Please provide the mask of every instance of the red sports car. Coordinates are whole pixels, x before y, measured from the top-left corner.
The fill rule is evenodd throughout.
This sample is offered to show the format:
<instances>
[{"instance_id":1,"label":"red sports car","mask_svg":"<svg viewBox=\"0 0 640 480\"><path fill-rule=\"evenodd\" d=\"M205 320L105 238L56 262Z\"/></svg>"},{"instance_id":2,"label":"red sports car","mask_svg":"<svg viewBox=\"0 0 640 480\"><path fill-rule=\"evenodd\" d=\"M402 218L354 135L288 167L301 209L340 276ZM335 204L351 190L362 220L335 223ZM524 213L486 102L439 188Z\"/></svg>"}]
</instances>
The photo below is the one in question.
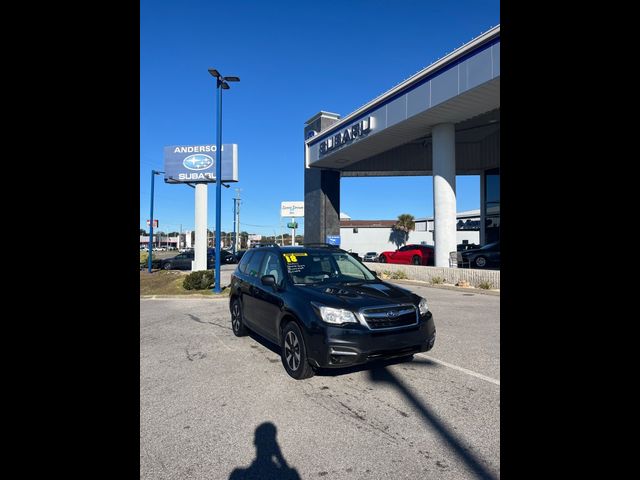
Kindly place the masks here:
<instances>
[{"instance_id":1,"label":"red sports car","mask_svg":"<svg viewBox=\"0 0 640 480\"><path fill-rule=\"evenodd\" d=\"M434 264L434 247L429 245L421 245L413 244L411 245L406 245L395 251L396 252L388 251L382 252L379 257L379 263L406 264L433 266Z\"/></svg>"}]
</instances>

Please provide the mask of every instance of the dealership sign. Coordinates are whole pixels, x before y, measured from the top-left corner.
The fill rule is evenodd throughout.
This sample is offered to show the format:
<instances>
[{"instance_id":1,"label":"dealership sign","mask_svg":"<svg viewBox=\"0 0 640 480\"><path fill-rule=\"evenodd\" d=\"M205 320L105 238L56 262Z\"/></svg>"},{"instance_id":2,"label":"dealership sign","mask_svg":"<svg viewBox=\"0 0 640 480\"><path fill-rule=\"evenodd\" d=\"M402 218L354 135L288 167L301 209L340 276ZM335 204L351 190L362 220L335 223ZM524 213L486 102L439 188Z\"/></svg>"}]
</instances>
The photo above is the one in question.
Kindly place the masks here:
<instances>
[{"instance_id":1,"label":"dealership sign","mask_svg":"<svg viewBox=\"0 0 640 480\"><path fill-rule=\"evenodd\" d=\"M281 217L304 217L304 201L291 201L289 202L281 202Z\"/></svg>"},{"instance_id":2,"label":"dealership sign","mask_svg":"<svg viewBox=\"0 0 640 480\"><path fill-rule=\"evenodd\" d=\"M216 145L197 145L195 146L170 146L164 147L164 159L165 183L216 182ZM237 144L223 144L221 148L221 174L223 182L238 182L238 175Z\"/></svg>"},{"instance_id":3,"label":"dealership sign","mask_svg":"<svg viewBox=\"0 0 640 480\"><path fill-rule=\"evenodd\" d=\"M347 143L349 143L358 138L367 135L374 127L373 123L373 118L369 116L350 126L344 130L336 134L329 137L320 143L319 150L320 155L326 154Z\"/></svg>"}]
</instances>

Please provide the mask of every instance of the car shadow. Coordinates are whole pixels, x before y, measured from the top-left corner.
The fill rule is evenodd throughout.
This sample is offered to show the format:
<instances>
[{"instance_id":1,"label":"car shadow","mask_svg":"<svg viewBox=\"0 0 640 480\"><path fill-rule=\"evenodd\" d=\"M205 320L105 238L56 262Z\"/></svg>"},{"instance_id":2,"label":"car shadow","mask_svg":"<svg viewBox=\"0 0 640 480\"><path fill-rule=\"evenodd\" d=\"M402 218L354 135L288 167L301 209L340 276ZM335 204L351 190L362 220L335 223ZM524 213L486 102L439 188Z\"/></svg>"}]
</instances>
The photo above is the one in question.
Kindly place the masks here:
<instances>
[{"instance_id":1,"label":"car shadow","mask_svg":"<svg viewBox=\"0 0 640 480\"><path fill-rule=\"evenodd\" d=\"M497 478L493 473L492 474L479 458L475 456L459 437L415 394L411 388L407 385L395 374L384 366L380 366L375 368L370 369L368 375L370 381L375 384L386 384L394 387L409 401L416 411L420 413L424 424L434 430L438 435L446 444L465 464L475 475L479 479L496 480ZM425 363L421 360L427 360L422 358L418 363ZM430 363L435 365L435 361Z\"/></svg>"},{"instance_id":2,"label":"car shadow","mask_svg":"<svg viewBox=\"0 0 640 480\"><path fill-rule=\"evenodd\" d=\"M248 468L235 468L229 476L229 480L300 480L301 478L296 469L289 466L282 453L276 437L277 429L273 423L269 422L264 422L256 428L255 432L254 443L256 450L256 457Z\"/></svg>"}]
</instances>

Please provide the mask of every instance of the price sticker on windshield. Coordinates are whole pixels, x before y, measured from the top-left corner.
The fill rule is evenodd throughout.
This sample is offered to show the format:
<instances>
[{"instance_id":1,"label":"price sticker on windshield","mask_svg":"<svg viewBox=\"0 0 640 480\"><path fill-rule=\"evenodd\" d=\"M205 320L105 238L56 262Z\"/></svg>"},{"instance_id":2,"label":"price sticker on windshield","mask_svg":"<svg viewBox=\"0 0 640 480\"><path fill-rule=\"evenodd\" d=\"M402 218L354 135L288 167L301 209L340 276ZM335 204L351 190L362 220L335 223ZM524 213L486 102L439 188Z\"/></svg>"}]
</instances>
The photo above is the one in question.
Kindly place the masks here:
<instances>
[{"instance_id":1,"label":"price sticker on windshield","mask_svg":"<svg viewBox=\"0 0 640 480\"><path fill-rule=\"evenodd\" d=\"M302 253L288 254L283 254L287 263L297 263L298 261L297 257L303 256L307 256L307 253L301 252Z\"/></svg>"}]
</instances>

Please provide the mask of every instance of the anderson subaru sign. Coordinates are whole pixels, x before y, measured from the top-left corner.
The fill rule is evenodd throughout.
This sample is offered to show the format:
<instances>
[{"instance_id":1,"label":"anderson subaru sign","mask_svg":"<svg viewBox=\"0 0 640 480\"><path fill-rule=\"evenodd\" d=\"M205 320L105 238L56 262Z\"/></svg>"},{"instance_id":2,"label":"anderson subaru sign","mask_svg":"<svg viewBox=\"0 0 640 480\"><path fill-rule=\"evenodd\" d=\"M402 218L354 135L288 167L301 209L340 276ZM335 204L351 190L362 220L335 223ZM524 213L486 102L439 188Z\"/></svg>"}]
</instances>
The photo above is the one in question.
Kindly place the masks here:
<instances>
[{"instance_id":1,"label":"anderson subaru sign","mask_svg":"<svg viewBox=\"0 0 640 480\"><path fill-rule=\"evenodd\" d=\"M170 146L164 147L164 159L165 183L216 182L216 145L197 145L195 146ZM223 144L221 148L221 174L223 182L238 182L238 173L237 144Z\"/></svg>"}]
</instances>

